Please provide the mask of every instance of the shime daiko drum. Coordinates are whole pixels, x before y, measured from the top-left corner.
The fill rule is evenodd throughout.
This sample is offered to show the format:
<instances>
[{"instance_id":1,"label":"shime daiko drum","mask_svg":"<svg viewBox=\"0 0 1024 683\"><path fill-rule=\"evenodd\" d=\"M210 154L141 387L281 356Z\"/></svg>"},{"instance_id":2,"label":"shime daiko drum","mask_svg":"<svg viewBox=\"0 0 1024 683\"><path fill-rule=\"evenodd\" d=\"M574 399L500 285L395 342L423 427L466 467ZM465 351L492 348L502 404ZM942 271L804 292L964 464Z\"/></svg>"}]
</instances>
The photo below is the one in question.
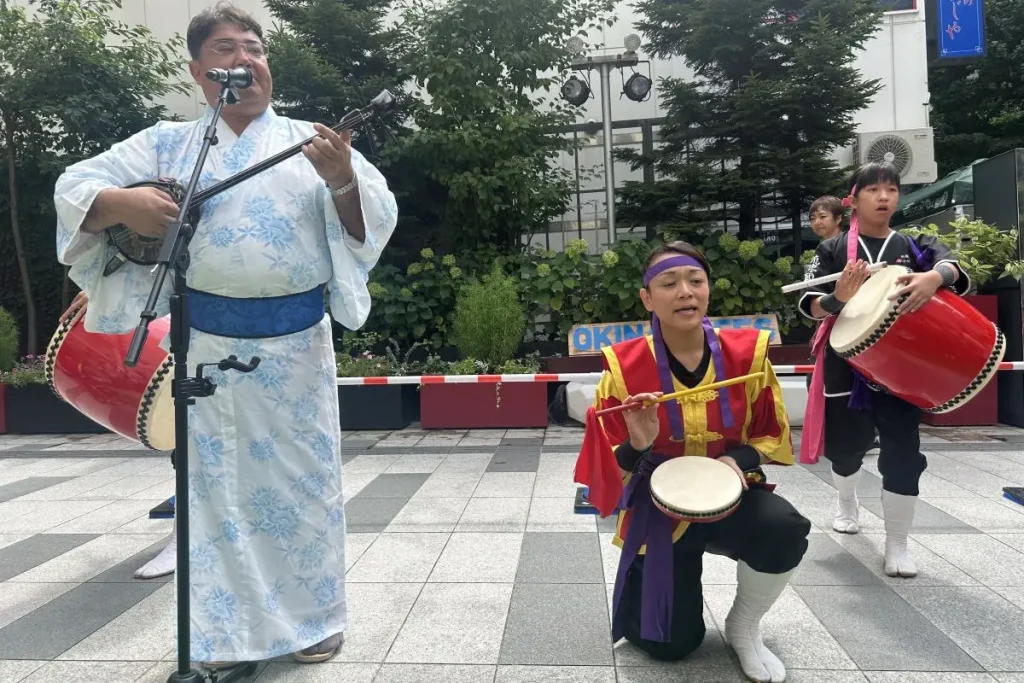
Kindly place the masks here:
<instances>
[{"instance_id":1,"label":"shime daiko drum","mask_svg":"<svg viewBox=\"0 0 1024 683\"><path fill-rule=\"evenodd\" d=\"M830 344L837 354L845 359L871 383L921 409L933 413L946 413L964 405L979 393L996 374L1005 352L1005 339L997 327L972 306L950 291L943 289L916 312L900 314L896 311L901 301L892 301L888 298L901 288L896 279L912 271L900 266L890 266L872 275L843 308L831 333Z\"/></svg>"},{"instance_id":2,"label":"shime daiko drum","mask_svg":"<svg viewBox=\"0 0 1024 683\"><path fill-rule=\"evenodd\" d=\"M656 507L667 515L677 520L694 523L715 521L725 518L737 509L742 495L742 484L736 472L729 466L712 458L699 456L683 456L670 459L657 467L651 476L650 485L652 499Z\"/></svg>"},{"instance_id":3,"label":"shime daiko drum","mask_svg":"<svg viewBox=\"0 0 1024 683\"><path fill-rule=\"evenodd\" d=\"M48 383L55 393L87 417L110 430L154 450L171 450L174 446L174 419L171 387L173 360L159 345L169 332L170 324L169 317L154 319L149 327L149 333L137 365L133 367L126 366L124 362L133 334L101 334L86 332L83 321L71 326L67 321L54 333L46 352L45 370Z\"/></svg>"}]
</instances>

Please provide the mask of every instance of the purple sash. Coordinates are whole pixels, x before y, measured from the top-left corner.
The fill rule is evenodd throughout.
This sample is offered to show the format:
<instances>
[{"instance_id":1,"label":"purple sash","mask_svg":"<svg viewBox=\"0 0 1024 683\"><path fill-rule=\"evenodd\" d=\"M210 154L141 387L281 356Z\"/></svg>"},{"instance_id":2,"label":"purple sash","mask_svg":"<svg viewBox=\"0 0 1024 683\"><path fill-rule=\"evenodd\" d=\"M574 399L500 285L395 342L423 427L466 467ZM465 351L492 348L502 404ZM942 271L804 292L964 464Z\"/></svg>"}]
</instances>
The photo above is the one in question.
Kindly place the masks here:
<instances>
[{"instance_id":1,"label":"purple sash","mask_svg":"<svg viewBox=\"0 0 1024 683\"><path fill-rule=\"evenodd\" d=\"M620 604L627 574L643 545L647 545L643 573L641 604L641 638L664 643L670 640L674 581L672 533L677 522L657 509L651 497L650 478L656 468L671 458L662 454L649 453L642 460L623 491L622 509L631 509L632 513L623 546L613 594L613 613L612 638L614 643L625 636Z\"/></svg>"}]
</instances>

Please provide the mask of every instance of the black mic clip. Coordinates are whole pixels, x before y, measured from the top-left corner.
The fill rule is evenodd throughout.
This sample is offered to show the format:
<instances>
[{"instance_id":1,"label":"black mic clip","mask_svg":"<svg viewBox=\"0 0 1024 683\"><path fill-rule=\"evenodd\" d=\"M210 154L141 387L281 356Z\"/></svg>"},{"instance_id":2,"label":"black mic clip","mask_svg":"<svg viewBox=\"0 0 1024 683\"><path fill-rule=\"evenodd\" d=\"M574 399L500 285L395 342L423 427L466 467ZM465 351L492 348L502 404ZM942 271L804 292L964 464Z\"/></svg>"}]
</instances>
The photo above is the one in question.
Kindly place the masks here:
<instances>
[{"instance_id":1,"label":"black mic clip","mask_svg":"<svg viewBox=\"0 0 1024 683\"><path fill-rule=\"evenodd\" d=\"M214 82L219 83L228 88L242 89L250 87L253 82L253 78L251 70L246 67L238 67L231 69L210 69L205 74L208 79Z\"/></svg>"}]
</instances>

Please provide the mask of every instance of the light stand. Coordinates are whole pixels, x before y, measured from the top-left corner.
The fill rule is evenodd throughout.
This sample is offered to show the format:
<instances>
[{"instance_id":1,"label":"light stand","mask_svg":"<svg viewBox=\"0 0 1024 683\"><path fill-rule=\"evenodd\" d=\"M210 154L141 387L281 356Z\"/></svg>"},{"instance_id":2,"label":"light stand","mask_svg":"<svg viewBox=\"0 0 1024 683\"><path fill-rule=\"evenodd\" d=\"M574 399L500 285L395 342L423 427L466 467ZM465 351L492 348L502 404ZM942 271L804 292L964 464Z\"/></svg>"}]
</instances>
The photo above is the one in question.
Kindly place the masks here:
<instances>
[{"instance_id":1,"label":"light stand","mask_svg":"<svg viewBox=\"0 0 1024 683\"><path fill-rule=\"evenodd\" d=\"M579 70L597 68L600 74L603 121L603 143L605 174L606 213L608 224L608 244L610 249L616 244L616 227L614 189L614 170L612 138L612 117L610 75L614 69L634 66L640 62L635 51L629 50L622 54L591 56L574 59L571 63L571 68Z\"/></svg>"},{"instance_id":2,"label":"light stand","mask_svg":"<svg viewBox=\"0 0 1024 683\"><path fill-rule=\"evenodd\" d=\"M177 218L168 229L157 260L155 280L148 300L132 339L125 362L130 368L136 365L148 334L148 324L156 318L156 307L169 267L174 267L173 292L170 298L170 350L174 364L172 394L174 398L175 446L171 458L176 471L175 513L177 532L176 580L178 668L168 679L168 683L203 683L205 677L191 667L190 644L189 506L188 501L188 406L194 405L196 398L212 396L216 388L213 382L203 376L204 364L198 364L195 379L188 376L189 321L186 273L189 265L188 243L193 235L194 227L188 220L196 188L211 145L216 144L216 127L225 104L234 104L238 101L231 87L247 87L247 84L225 80L211 120L206 130L202 146ZM226 670L210 672L209 681L224 683L254 674L258 665L254 662L245 662ZM261 360L255 356L247 365L230 356L216 364L223 371L231 369L243 372L252 372Z\"/></svg>"}]
</instances>

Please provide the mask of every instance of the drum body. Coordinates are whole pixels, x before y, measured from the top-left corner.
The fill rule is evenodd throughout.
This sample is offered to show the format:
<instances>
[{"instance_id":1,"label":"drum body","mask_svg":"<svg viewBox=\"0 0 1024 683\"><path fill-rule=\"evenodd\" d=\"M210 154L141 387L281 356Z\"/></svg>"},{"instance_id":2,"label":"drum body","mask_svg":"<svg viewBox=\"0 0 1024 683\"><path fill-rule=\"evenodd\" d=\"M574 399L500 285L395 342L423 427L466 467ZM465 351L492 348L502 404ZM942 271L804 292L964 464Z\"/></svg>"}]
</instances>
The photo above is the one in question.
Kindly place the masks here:
<instances>
[{"instance_id":1,"label":"drum body","mask_svg":"<svg viewBox=\"0 0 1024 683\"><path fill-rule=\"evenodd\" d=\"M693 523L718 521L732 514L738 507L742 494L742 483L734 470L727 465L712 458L697 456L683 456L670 459L657 467L651 476L650 485L652 499L656 507L668 516L678 520Z\"/></svg>"},{"instance_id":2,"label":"drum body","mask_svg":"<svg viewBox=\"0 0 1024 683\"><path fill-rule=\"evenodd\" d=\"M871 383L893 395L925 411L938 414L949 412L964 405L979 393L996 374L1005 353L1005 339L997 327L976 309L951 291L942 289L918 311L900 315L896 310L901 301L890 301L889 297L901 288L896 279L912 271L900 266L888 266L870 277L840 313L831 334L830 346Z\"/></svg>"},{"instance_id":3,"label":"drum body","mask_svg":"<svg viewBox=\"0 0 1024 683\"><path fill-rule=\"evenodd\" d=\"M86 416L110 430L154 450L169 450L174 448L174 419L171 386L173 359L159 345L169 332L170 325L169 316L152 320L137 366L128 368L124 362L133 334L102 334L86 332L83 321L73 325L64 322L53 336L46 351L45 370L48 383L56 394Z\"/></svg>"}]
</instances>

